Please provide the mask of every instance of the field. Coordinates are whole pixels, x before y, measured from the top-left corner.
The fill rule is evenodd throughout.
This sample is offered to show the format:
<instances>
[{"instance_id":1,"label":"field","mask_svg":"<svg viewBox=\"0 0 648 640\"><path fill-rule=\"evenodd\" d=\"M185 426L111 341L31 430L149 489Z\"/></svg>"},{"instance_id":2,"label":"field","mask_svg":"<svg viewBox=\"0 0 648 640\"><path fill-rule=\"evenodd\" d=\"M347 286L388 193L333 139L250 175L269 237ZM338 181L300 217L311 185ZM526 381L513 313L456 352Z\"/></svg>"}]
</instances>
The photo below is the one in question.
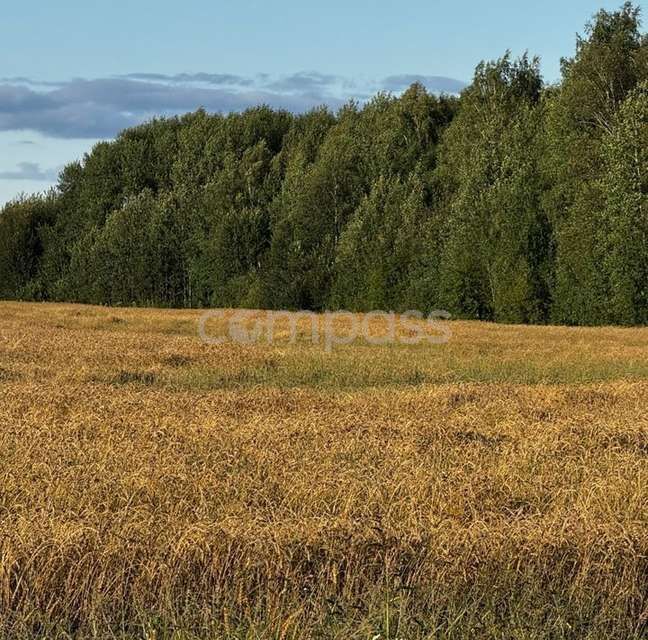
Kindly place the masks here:
<instances>
[{"instance_id":1,"label":"field","mask_svg":"<svg viewBox=\"0 0 648 640\"><path fill-rule=\"evenodd\" d=\"M199 311L162 311L0 302L0 636L8 638L274 638L281 639L556 638L646 638L648 630L648 329L519 327L452 321L448 344L367 344L361 340L329 350L308 340L308 319L301 319L296 345L280 333L273 344L204 344L198 337Z\"/></svg>"}]
</instances>

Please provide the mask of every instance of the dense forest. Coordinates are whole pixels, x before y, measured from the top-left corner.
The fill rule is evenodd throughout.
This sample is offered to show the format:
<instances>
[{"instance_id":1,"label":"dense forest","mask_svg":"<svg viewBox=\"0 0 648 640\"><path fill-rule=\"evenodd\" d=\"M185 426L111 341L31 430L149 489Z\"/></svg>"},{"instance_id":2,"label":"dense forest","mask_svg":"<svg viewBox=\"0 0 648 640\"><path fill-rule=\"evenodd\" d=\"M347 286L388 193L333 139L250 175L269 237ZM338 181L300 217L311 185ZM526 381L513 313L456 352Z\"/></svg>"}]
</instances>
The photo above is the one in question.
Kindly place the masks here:
<instances>
[{"instance_id":1,"label":"dense forest","mask_svg":"<svg viewBox=\"0 0 648 640\"><path fill-rule=\"evenodd\" d=\"M323 108L298 115L261 106L239 114L213 115L202 110L176 118L157 119L121 133L115 141L99 143L83 160L66 166L50 193L13 200L0 212L0 298L179 307L239 307L370 310L447 309L455 316L510 322L585 324L643 324L648 322L648 37L641 32L638 9L628 3L616 12L599 11L576 44L575 55L563 61L560 83L544 85L537 58L506 56L477 66L472 84L458 96L435 96L416 84L399 96L380 94L364 105L350 103L335 114Z\"/></svg>"}]
</instances>

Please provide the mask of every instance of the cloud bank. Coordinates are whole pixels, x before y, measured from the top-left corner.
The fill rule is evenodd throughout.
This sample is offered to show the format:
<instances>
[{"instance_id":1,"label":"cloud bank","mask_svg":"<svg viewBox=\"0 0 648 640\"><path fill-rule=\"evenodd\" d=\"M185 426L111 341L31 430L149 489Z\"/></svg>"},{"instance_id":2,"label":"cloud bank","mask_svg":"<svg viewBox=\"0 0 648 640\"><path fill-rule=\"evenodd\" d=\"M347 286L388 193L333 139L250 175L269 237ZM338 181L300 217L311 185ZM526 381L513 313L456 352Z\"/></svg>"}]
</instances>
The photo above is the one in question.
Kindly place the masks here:
<instances>
[{"instance_id":1,"label":"cloud bank","mask_svg":"<svg viewBox=\"0 0 648 640\"><path fill-rule=\"evenodd\" d=\"M16 170L4 171L0 171L0 180L36 181L51 182L56 180L60 169L42 169L39 164L30 162L18 163Z\"/></svg>"},{"instance_id":2,"label":"cloud bank","mask_svg":"<svg viewBox=\"0 0 648 640\"><path fill-rule=\"evenodd\" d=\"M289 75L273 77L264 74L248 77L224 73L204 73L167 75L154 73L133 73L117 77L93 79L76 79L58 82L44 82L22 77L0 79L0 131L33 131L55 138L80 139L112 138L122 129L136 125L154 116L168 116L193 111L200 107L213 112L236 112L261 104L296 112L302 112L324 104L335 110L352 98L361 99L380 90L399 92L415 81L421 82L431 91L439 93L458 93L465 85L461 82L450 78L411 75L391 76L381 81L360 84L338 76L311 71L304 71Z\"/></svg>"}]
</instances>

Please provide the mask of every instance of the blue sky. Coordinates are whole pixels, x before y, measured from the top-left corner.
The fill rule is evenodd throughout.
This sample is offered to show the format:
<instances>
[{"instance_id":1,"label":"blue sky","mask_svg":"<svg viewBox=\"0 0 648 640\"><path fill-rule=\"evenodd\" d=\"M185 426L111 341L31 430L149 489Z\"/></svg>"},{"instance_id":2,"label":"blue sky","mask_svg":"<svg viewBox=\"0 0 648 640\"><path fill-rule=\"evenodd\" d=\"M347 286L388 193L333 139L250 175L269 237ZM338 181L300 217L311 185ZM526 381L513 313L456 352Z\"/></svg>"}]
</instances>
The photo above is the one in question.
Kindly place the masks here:
<instances>
[{"instance_id":1,"label":"blue sky","mask_svg":"<svg viewBox=\"0 0 648 640\"><path fill-rule=\"evenodd\" d=\"M214 0L111 0L57 0L5 0L0 21L3 55L0 64L0 204L22 192L39 191L54 183L59 167L83 155L99 139L110 139L119 129L160 114L180 113L203 106L212 111L237 110L261 102L300 111L324 102L335 108L351 96L361 100L380 90L401 91L411 80L420 79L432 90L455 91L470 79L479 60L496 58L509 48L516 55L527 50L542 57L545 79L558 80L560 56L573 54L575 35L598 8L616 9L622 0L546 0L540 4L502 0L427 1L333 0L321 4L295 0L244 0L221 2ZM647 2L637 2L645 11Z\"/></svg>"}]
</instances>

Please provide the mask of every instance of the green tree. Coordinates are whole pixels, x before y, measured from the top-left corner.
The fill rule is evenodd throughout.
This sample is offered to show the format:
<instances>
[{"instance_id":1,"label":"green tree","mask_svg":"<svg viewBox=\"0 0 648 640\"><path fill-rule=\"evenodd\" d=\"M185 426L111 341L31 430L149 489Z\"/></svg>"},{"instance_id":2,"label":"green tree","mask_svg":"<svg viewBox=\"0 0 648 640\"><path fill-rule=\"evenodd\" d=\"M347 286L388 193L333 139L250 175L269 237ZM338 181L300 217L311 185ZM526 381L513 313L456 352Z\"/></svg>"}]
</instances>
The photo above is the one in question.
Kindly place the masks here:
<instances>
[{"instance_id":1,"label":"green tree","mask_svg":"<svg viewBox=\"0 0 648 640\"><path fill-rule=\"evenodd\" d=\"M540 124L540 96L542 85L537 61L525 57L513 62L508 55L494 63L483 63L477 68L473 84L463 93L460 113L449 128L442 149L438 177L447 190L443 211L445 226L440 291L442 304L456 315L514 322L542 321L546 313L546 276L550 241L548 226L539 207L542 186L538 178L538 159Z\"/></svg>"},{"instance_id":2,"label":"green tree","mask_svg":"<svg viewBox=\"0 0 648 640\"><path fill-rule=\"evenodd\" d=\"M41 299L45 294L43 283L40 277L40 269L43 252L43 237L45 230L55 220L57 203L53 192L42 196L21 197L7 204L0 212L0 298L23 299Z\"/></svg>"},{"instance_id":3,"label":"green tree","mask_svg":"<svg viewBox=\"0 0 648 640\"><path fill-rule=\"evenodd\" d=\"M327 305L333 275L336 247L348 219L353 210L368 188L366 177L365 135L361 115L356 105L351 104L344 108L338 116L338 123L326 133L314 162L310 165L298 154L289 165L281 192L273 204L274 216L273 233L264 281L265 298L269 306L276 307L322 309Z\"/></svg>"},{"instance_id":4,"label":"green tree","mask_svg":"<svg viewBox=\"0 0 648 640\"><path fill-rule=\"evenodd\" d=\"M605 171L601 186L605 196L602 224L599 229L598 240L601 244L603 257L601 264L602 276L608 286L609 313L608 317L611 322L622 324L648 323L648 82L644 82L628 95L615 117L610 131L604 140Z\"/></svg>"},{"instance_id":5,"label":"green tree","mask_svg":"<svg viewBox=\"0 0 648 640\"><path fill-rule=\"evenodd\" d=\"M600 11L587 29L587 38L578 38L575 58L563 60L562 66L563 80L547 100L546 141L544 172L550 186L545 197L545 208L555 230L556 261L553 291L553 319L558 322L578 324L592 324L610 322L617 314L610 304L608 283L601 267L606 255L606 242L601 242L599 230L604 223L605 196L602 179L605 169L605 141L613 129L617 111L630 91L648 75L647 54L648 42L639 30L639 11L627 2L621 10L614 12Z\"/></svg>"},{"instance_id":6,"label":"green tree","mask_svg":"<svg viewBox=\"0 0 648 640\"><path fill-rule=\"evenodd\" d=\"M378 178L353 215L342 235L337 250L335 279L331 298L333 306L349 309L368 310L407 310L413 301L410 290L413 277L413 270L422 251L424 236L421 232L427 222L428 214L424 201L424 191L422 182L414 176L404 182L397 178Z\"/></svg>"}]
</instances>

